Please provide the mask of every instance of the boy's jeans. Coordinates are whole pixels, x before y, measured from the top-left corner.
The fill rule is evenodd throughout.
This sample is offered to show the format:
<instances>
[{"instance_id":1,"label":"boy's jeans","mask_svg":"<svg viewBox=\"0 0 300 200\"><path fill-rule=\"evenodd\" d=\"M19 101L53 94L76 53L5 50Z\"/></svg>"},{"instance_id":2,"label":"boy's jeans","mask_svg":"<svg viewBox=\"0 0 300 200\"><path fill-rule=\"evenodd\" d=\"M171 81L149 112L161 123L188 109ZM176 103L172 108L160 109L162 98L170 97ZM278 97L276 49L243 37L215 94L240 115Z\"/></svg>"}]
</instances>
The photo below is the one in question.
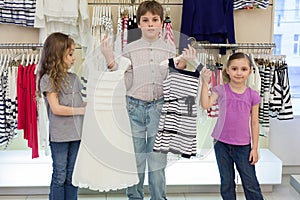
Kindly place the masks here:
<instances>
[{"instance_id":1,"label":"boy's jeans","mask_svg":"<svg viewBox=\"0 0 300 200\"><path fill-rule=\"evenodd\" d=\"M153 152L153 146L154 144L159 122L161 110L163 103L163 99L155 100L157 101L147 102L136 99L132 97L127 97L127 108L130 120L137 165L139 179L139 183L131 187L127 188L127 195L130 200L144 199L144 180L145 176L146 164L147 162L147 168L149 185L149 189L151 200L166 200L166 192L165 169L167 162L167 155L162 153Z\"/></svg>"},{"instance_id":2,"label":"boy's jeans","mask_svg":"<svg viewBox=\"0 0 300 200\"><path fill-rule=\"evenodd\" d=\"M75 163L77 155L79 149L80 141L74 141L70 142L50 142L50 146L53 163L53 169L49 198L51 200L77 200L78 192L78 187L72 186L72 176Z\"/></svg>"},{"instance_id":3,"label":"boy's jeans","mask_svg":"<svg viewBox=\"0 0 300 200\"><path fill-rule=\"evenodd\" d=\"M221 179L221 195L224 200L236 200L236 190L234 164L234 162L241 178L244 191L247 200L263 200L263 198L260 187L258 181L256 177L255 166L250 164L249 157L251 149L251 145L246 145L240 146L236 145L232 145L217 141L214 146L216 157L217 162Z\"/></svg>"}]
</instances>

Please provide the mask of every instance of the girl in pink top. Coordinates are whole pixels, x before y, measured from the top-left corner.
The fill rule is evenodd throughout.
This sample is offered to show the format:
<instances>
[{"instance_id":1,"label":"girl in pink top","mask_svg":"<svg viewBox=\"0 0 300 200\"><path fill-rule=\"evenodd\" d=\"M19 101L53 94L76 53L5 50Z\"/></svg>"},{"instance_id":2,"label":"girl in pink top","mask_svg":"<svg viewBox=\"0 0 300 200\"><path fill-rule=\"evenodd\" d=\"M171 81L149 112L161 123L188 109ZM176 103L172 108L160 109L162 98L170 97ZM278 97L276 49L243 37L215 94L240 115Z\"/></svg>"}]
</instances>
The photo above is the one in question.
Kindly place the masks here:
<instances>
[{"instance_id":1,"label":"girl in pink top","mask_svg":"<svg viewBox=\"0 0 300 200\"><path fill-rule=\"evenodd\" d=\"M224 85L219 85L213 88L212 92L209 96L208 87L208 83L211 77L211 71L205 67L201 72L202 84L200 99L201 106L205 109L209 109L217 100L219 104L219 116L213 131L212 136L215 140L214 148L221 180L221 195L224 200L236 200L236 192L234 164L235 164L241 178L246 200L262 200L263 198L259 184L257 179L254 165L258 160L258 145L259 131L258 110L260 101L260 97L258 93L245 85L245 82L251 73L251 61L246 54L239 52L233 54L229 57L227 65L223 72Z\"/></svg>"}]
</instances>

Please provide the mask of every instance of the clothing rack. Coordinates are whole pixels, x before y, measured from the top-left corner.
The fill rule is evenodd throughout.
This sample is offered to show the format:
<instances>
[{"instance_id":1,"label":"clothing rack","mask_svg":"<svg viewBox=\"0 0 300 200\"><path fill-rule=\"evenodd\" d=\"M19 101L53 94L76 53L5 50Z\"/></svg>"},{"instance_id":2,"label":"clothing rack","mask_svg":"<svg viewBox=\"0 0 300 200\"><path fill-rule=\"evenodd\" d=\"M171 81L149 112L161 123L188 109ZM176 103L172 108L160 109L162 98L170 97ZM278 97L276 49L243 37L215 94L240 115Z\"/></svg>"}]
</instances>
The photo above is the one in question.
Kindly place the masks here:
<instances>
[{"instance_id":1,"label":"clothing rack","mask_svg":"<svg viewBox=\"0 0 300 200\"><path fill-rule=\"evenodd\" d=\"M197 48L212 49L226 48L235 50L238 49L269 49L276 48L276 44L274 43L245 43L227 44L218 44L208 43L192 42L193 47Z\"/></svg>"},{"instance_id":2,"label":"clothing rack","mask_svg":"<svg viewBox=\"0 0 300 200\"><path fill-rule=\"evenodd\" d=\"M139 3L137 3L134 1L133 3L129 2L125 3L127 2L109 2L111 3L107 2L89 2L88 5L110 5L114 6L115 4L115 6L122 5L122 6L127 5L139 5ZM164 2L160 3L161 5L166 6L181 6L184 4L182 3L171 3L173 2L169 3Z\"/></svg>"},{"instance_id":3,"label":"clothing rack","mask_svg":"<svg viewBox=\"0 0 300 200\"><path fill-rule=\"evenodd\" d=\"M0 43L0 49L30 49L35 50L43 48L43 44L41 43ZM81 46L77 45L79 46L76 45L76 49L81 49Z\"/></svg>"},{"instance_id":4,"label":"clothing rack","mask_svg":"<svg viewBox=\"0 0 300 200\"><path fill-rule=\"evenodd\" d=\"M39 43L2 43L4 44L0 44L0 49L30 49L35 50L43 47L43 44Z\"/></svg>"},{"instance_id":5,"label":"clothing rack","mask_svg":"<svg viewBox=\"0 0 300 200\"><path fill-rule=\"evenodd\" d=\"M140 4L135 1L136 0L132 0L129 2L101 2L89 2L88 5L138 5ZM184 3L174 2L166 2L164 1L159 3L164 6L182 6L183 4ZM269 6L273 6L273 3L269 3Z\"/></svg>"},{"instance_id":6,"label":"clothing rack","mask_svg":"<svg viewBox=\"0 0 300 200\"><path fill-rule=\"evenodd\" d=\"M276 47L275 43L245 43L227 44L223 44L205 43L198 43L197 41L197 47L210 48L223 48L221 47L230 48L234 48L251 49L259 49L257 48L265 49L274 48Z\"/></svg>"}]
</instances>

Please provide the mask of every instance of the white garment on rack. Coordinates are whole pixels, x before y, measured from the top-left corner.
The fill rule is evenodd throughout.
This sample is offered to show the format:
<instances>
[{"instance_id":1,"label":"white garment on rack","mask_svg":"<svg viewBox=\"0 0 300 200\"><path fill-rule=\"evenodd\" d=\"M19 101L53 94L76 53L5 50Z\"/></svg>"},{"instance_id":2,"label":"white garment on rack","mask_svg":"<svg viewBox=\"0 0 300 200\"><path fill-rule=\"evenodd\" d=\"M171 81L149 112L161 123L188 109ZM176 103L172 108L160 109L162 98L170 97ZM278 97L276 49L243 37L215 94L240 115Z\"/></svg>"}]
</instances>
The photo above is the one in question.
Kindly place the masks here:
<instances>
[{"instance_id":1,"label":"white garment on rack","mask_svg":"<svg viewBox=\"0 0 300 200\"><path fill-rule=\"evenodd\" d=\"M124 82L124 72L131 63L128 59L121 57L119 60L119 69L115 71L101 70L97 64L99 60L100 49L95 49L94 56L88 56L84 63L84 67L89 67L89 71L87 87L87 103L83 126L82 138L73 174L73 185L81 187L88 188L92 190L104 191L115 190L129 187L138 183L138 177L130 125L129 119L126 108L126 90Z\"/></svg>"},{"instance_id":2,"label":"white garment on rack","mask_svg":"<svg viewBox=\"0 0 300 200\"><path fill-rule=\"evenodd\" d=\"M254 60L254 57L251 53L249 56L251 60L253 68L252 67L252 71L251 73L246 81L246 85L250 87L254 90L258 92L259 93L260 93L261 87L261 79L258 66L256 64Z\"/></svg>"}]
</instances>

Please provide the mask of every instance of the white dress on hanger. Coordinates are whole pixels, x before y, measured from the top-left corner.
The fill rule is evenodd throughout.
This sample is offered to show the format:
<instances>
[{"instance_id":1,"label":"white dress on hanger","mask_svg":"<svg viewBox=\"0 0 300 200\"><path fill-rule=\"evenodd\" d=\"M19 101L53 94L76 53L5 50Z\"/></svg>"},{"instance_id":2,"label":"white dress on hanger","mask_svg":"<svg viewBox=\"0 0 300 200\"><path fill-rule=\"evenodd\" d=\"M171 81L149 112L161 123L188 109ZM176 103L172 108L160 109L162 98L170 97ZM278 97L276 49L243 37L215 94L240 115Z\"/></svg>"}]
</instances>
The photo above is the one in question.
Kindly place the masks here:
<instances>
[{"instance_id":1,"label":"white dress on hanger","mask_svg":"<svg viewBox=\"0 0 300 200\"><path fill-rule=\"evenodd\" d=\"M115 190L125 188L137 184L139 180L137 172L136 163L131 132L130 124L126 108L126 89L124 81L124 73L131 62L126 58L122 57L118 59L119 69L115 71L104 70L102 66L98 65L103 57L99 48L97 48L88 56L82 67L88 67L87 99L87 103L83 126L82 139L74 169L73 176L73 185L93 190L104 191Z\"/></svg>"}]
</instances>

